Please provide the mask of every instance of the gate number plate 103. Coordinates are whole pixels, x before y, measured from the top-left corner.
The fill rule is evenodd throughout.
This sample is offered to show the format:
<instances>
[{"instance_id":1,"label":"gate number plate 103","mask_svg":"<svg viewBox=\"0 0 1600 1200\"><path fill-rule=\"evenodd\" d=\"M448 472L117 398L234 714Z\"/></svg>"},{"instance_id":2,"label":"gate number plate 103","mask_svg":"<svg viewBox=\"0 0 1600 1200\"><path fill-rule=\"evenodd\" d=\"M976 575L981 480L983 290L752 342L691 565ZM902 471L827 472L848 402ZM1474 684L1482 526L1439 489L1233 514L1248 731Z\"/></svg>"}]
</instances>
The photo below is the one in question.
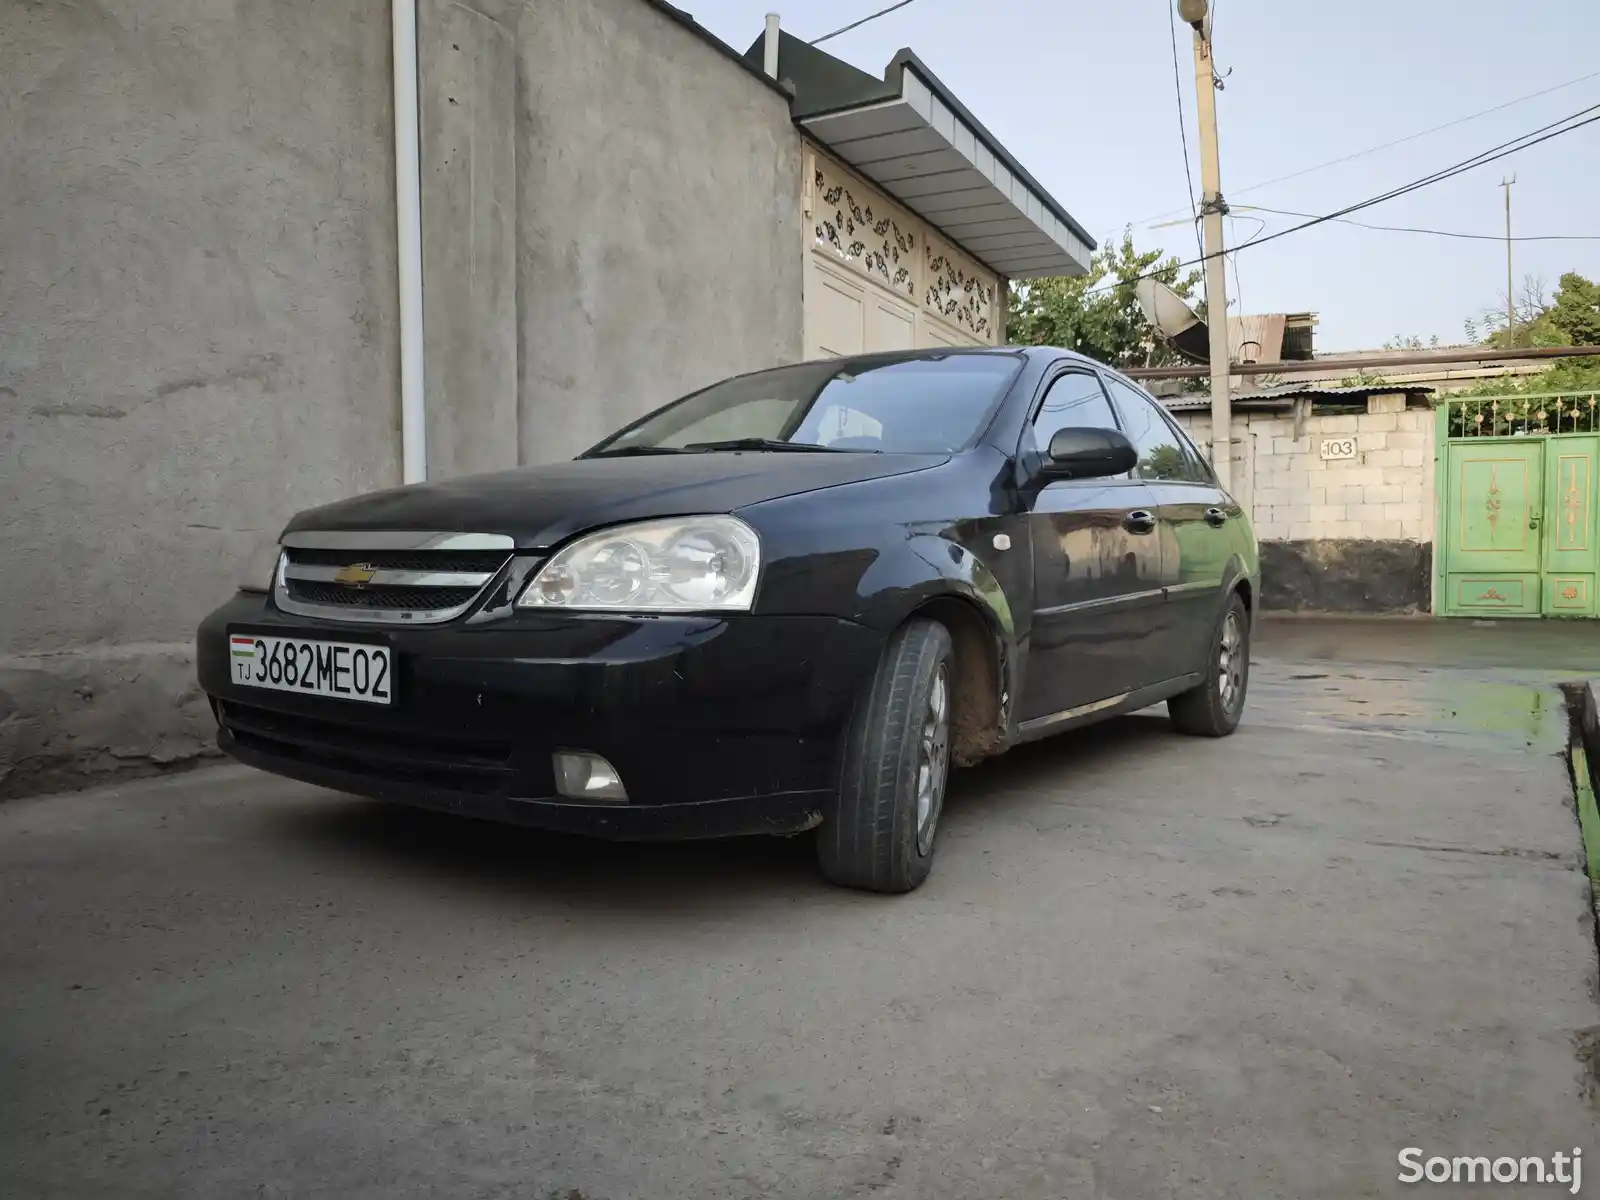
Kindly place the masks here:
<instances>
[{"instance_id":1,"label":"gate number plate 103","mask_svg":"<svg viewBox=\"0 0 1600 1200\"><path fill-rule=\"evenodd\" d=\"M236 685L286 691L386 705L392 703L392 665L390 648L375 645L316 641L251 634L230 634L229 645L232 679Z\"/></svg>"},{"instance_id":2,"label":"gate number plate 103","mask_svg":"<svg viewBox=\"0 0 1600 1200\"><path fill-rule=\"evenodd\" d=\"M1357 439L1353 436L1322 439L1320 445L1320 458L1327 461L1355 459L1357 455Z\"/></svg>"}]
</instances>

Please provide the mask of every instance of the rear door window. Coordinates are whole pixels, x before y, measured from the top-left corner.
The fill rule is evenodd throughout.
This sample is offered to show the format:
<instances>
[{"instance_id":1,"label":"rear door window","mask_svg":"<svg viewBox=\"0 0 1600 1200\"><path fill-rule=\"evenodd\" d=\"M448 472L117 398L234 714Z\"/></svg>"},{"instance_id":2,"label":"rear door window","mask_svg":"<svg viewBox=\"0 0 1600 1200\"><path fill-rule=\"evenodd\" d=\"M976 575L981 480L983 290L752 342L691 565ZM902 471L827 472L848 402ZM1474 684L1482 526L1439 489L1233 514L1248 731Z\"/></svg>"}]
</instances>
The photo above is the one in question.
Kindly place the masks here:
<instances>
[{"instance_id":1,"label":"rear door window","mask_svg":"<svg viewBox=\"0 0 1600 1200\"><path fill-rule=\"evenodd\" d=\"M1178 443L1190 460L1194 474L1194 481L1207 484L1213 484L1217 481L1209 463L1181 424L1168 411L1162 413L1178 440Z\"/></svg>"}]
</instances>

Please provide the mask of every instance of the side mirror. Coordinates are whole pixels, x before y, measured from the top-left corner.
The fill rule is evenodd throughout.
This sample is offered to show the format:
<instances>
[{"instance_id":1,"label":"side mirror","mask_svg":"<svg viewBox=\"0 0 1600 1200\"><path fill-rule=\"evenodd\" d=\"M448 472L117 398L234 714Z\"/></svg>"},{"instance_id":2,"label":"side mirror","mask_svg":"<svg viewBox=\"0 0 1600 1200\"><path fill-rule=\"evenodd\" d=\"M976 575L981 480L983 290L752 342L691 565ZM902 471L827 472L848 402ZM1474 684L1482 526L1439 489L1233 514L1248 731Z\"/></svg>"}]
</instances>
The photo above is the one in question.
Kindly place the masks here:
<instances>
[{"instance_id":1,"label":"side mirror","mask_svg":"<svg viewBox=\"0 0 1600 1200\"><path fill-rule=\"evenodd\" d=\"M1090 427L1069 427L1057 430L1051 439L1040 472L1041 476L1049 480L1104 478L1124 474L1132 470L1138 460L1138 452L1126 436L1116 430Z\"/></svg>"}]
</instances>

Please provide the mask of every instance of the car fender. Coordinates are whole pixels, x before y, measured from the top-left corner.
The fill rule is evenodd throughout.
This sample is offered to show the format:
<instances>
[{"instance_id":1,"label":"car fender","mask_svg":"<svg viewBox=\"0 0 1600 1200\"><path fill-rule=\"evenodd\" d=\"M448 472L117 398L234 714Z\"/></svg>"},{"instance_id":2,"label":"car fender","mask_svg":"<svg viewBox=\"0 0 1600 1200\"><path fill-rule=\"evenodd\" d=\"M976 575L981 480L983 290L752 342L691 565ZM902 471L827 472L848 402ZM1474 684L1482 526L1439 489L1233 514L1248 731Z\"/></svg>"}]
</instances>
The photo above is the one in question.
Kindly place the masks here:
<instances>
[{"instance_id":1,"label":"car fender","mask_svg":"<svg viewBox=\"0 0 1600 1200\"><path fill-rule=\"evenodd\" d=\"M890 631L937 602L950 599L963 604L979 618L995 670L993 703L997 721L984 740L993 751L1010 738L1011 702L1015 694L1018 631L1013 606L994 570L969 548L943 535L915 534L902 544L903 551L879 557L861 578L859 596L863 606L858 618L874 627Z\"/></svg>"},{"instance_id":2,"label":"car fender","mask_svg":"<svg viewBox=\"0 0 1600 1200\"><path fill-rule=\"evenodd\" d=\"M1251 597L1248 606L1252 626L1260 604L1261 589L1258 569L1254 571L1241 555L1234 553L1230 558L1223 572L1221 594L1223 603L1237 588L1242 581L1250 583Z\"/></svg>"}]
</instances>

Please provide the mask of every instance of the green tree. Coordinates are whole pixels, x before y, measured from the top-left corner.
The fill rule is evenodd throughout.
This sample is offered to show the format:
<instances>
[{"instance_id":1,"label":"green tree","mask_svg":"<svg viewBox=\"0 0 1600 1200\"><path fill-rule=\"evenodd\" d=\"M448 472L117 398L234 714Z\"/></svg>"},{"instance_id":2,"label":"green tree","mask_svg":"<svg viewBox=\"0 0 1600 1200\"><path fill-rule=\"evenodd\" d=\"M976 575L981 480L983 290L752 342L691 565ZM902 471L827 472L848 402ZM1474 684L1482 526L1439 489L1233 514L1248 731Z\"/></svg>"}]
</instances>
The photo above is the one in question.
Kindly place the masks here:
<instances>
[{"instance_id":1,"label":"green tree","mask_svg":"<svg viewBox=\"0 0 1600 1200\"><path fill-rule=\"evenodd\" d=\"M1130 228L1125 229L1120 244L1107 246L1093 254L1088 274L1078 277L1055 277L1013 284L1009 300L1007 338L1014 344L1051 345L1073 350L1117 367L1157 366L1180 361L1180 357L1155 331L1145 317L1136 297L1135 280L1149 274L1189 300L1202 277L1198 270L1179 278L1180 261L1176 256L1164 258L1160 250L1138 252L1134 246Z\"/></svg>"},{"instance_id":2,"label":"green tree","mask_svg":"<svg viewBox=\"0 0 1600 1200\"><path fill-rule=\"evenodd\" d=\"M1540 394L1563 392L1589 392L1600 393L1600 358L1573 358L1558 361L1547 369L1534 374L1517 376L1508 373L1496 379L1488 379L1470 388L1451 394L1462 397Z\"/></svg>"},{"instance_id":3,"label":"green tree","mask_svg":"<svg viewBox=\"0 0 1600 1200\"><path fill-rule=\"evenodd\" d=\"M1469 318L1465 324L1469 340L1478 341L1480 329L1484 331L1483 344L1507 348L1600 344L1600 286L1574 271L1562 274L1554 295L1547 298L1543 281L1530 276L1526 279L1514 308L1515 323L1508 325L1504 310L1485 310L1477 320Z\"/></svg>"},{"instance_id":4,"label":"green tree","mask_svg":"<svg viewBox=\"0 0 1600 1200\"><path fill-rule=\"evenodd\" d=\"M1600 286L1575 272L1567 272L1562 275L1550 306L1543 315L1549 326L1565 338L1568 345L1600 345Z\"/></svg>"},{"instance_id":5,"label":"green tree","mask_svg":"<svg viewBox=\"0 0 1600 1200\"><path fill-rule=\"evenodd\" d=\"M1550 306L1543 277L1526 276L1508 316L1503 296L1496 306L1483 309L1476 318L1468 318L1464 324L1468 340L1503 349L1511 349L1560 344L1559 337L1544 319Z\"/></svg>"}]
</instances>

